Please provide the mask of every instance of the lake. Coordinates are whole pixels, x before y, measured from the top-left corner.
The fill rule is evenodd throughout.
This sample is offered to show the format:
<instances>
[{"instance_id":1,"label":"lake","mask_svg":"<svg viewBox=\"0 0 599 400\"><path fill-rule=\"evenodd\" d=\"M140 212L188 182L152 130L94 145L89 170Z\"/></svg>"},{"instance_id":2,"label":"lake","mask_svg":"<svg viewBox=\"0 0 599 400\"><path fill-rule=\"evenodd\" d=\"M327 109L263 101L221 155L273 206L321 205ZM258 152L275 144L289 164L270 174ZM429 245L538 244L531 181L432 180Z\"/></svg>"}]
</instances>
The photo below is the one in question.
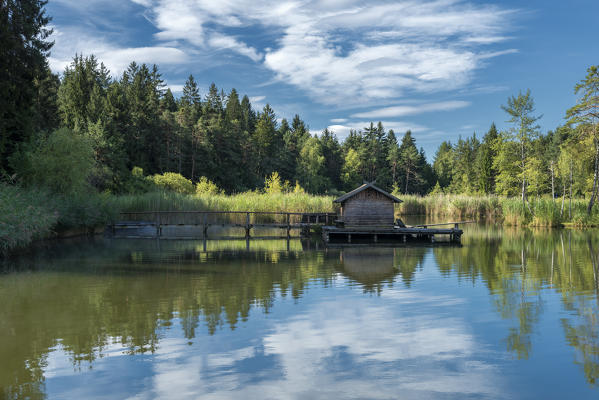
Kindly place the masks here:
<instances>
[{"instance_id":1,"label":"lake","mask_svg":"<svg viewBox=\"0 0 599 400\"><path fill-rule=\"evenodd\" d=\"M294 240L208 241L103 239L65 241L3 263L0 275L0 395L6 398L91 399L375 399L558 398L599 399L599 236L596 230L532 230L470 225L465 228L462 245L324 248L319 242Z\"/></svg>"}]
</instances>

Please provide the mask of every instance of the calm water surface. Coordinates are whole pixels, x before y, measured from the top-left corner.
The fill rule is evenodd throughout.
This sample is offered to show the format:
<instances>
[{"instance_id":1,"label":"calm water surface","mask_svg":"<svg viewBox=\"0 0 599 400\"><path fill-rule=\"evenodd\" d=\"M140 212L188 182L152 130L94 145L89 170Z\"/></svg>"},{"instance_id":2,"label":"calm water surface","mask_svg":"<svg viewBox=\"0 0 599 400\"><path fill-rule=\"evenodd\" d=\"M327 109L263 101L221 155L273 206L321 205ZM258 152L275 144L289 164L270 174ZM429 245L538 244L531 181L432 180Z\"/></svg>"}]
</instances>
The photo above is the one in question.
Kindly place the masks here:
<instances>
[{"instance_id":1,"label":"calm water surface","mask_svg":"<svg viewBox=\"0 0 599 400\"><path fill-rule=\"evenodd\" d=\"M268 399L523 398L599 398L599 234L595 231L530 231L468 226L461 247L362 247L329 249L299 240L250 241L248 250L244 241L202 241L106 240L65 243L5 263L0 274L0 398L96 399Z\"/></svg>"}]
</instances>

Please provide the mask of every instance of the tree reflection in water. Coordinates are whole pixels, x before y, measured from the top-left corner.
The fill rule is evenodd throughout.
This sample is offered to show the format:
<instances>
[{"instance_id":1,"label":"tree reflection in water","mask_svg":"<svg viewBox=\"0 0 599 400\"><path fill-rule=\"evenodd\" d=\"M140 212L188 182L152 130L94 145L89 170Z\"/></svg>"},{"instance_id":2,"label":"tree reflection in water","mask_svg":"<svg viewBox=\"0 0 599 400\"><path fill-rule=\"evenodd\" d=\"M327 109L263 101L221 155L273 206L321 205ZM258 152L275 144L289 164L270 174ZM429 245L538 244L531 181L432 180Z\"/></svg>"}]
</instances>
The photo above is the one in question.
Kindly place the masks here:
<instances>
[{"instance_id":1,"label":"tree reflection in water","mask_svg":"<svg viewBox=\"0 0 599 400\"><path fill-rule=\"evenodd\" d=\"M417 282L426 257L431 254L443 279L467 280L475 285L485 284L500 318L512 323L503 339L508 349L516 358L528 358L534 350L534 334L544 310L543 292L549 290L559 293L564 308L571 313L560 320L567 343L574 349L576 363L580 364L589 383L596 386L599 373L599 282L599 258L596 234L578 231L542 231L470 227L464 237L464 247L341 248L312 251L314 244L291 241L253 241L248 252L246 242L206 242L176 241L104 241L63 245L10 261L5 265L6 273L0 276L0 357L0 385L6 398L44 398L44 370L48 354L58 347L69 355L76 368L91 368L110 346L120 344L130 354L154 353L173 324L180 324L184 337L191 341L202 328L212 335L223 329L235 330L258 310L268 314L278 298L290 297L297 301L306 296L312 286L329 287L341 276L368 294L384 295L385 289L400 285L408 289Z\"/></svg>"}]
</instances>

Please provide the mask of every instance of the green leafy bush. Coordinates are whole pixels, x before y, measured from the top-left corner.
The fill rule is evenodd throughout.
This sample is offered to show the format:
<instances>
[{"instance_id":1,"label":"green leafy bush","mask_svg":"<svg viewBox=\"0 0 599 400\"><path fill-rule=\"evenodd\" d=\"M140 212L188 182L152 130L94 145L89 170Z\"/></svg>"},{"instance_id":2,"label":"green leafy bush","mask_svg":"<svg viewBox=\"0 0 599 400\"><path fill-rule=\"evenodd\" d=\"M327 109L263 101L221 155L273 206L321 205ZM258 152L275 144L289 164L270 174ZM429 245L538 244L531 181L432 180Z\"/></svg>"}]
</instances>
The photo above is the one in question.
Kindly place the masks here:
<instances>
[{"instance_id":1,"label":"green leafy bush","mask_svg":"<svg viewBox=\"0 0 599 400\"><path fill-rule=\"evenodd\" d=\"M178 173L166 172L160 175L158 174L148 178L157 186L162 189L173 191L177 193L186 194L192 194L195 192L193 183L188 179L187 179Z\"/></svg>"},{"instance_id":2,"label":"green leafy bush","mask_svg":"<svg viewBox=\"0 0 599 400\"><path fill-rule=\"evenodd\" d=\"M216 184L211 181L206 177L202 176L196 184L196 195L215 195L222 194L223 190L219 188Z\"/></svg>"},{"instance_id":3,"label":"green leafy bush","mask_svg":"<svg viewBox=\"0 0 599 400\"><path fill-rule=\"evenodd\" d=\"M62 128L53 132L46 138L42 138L38 144L28 151L25 151L18 167L18 172L25 184L40 187L45 187L56 193L73 193L86 191L89 187L88 179L93 171L95 162L92 144L89 139L66 128Z\"/></svg>"}]
</instances>

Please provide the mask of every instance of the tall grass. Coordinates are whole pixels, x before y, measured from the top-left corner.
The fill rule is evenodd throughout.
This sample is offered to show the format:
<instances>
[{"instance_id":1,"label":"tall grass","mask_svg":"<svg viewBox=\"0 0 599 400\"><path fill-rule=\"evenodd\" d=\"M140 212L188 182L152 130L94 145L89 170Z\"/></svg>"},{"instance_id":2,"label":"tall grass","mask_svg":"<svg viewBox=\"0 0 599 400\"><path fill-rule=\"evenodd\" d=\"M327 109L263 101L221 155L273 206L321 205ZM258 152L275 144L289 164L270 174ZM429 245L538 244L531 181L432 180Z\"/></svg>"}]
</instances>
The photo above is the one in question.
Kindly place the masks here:
<instances>
[{"instance_id":1,"label":"tall grass","mask_svg":"<svg viewBox=\"0 0 599 400\"><path fill-rule=\"evenodd\" d=\"M495 219L500 217L500 198L492 196L481 196L477 197L462 195L439 194L437 195L429 195L424 197L415 195L398 195L404 203L400 203L396 211L400 215L424 215L437 217L460 218L458 219L469 218L473 219L486 218Z\"/></svg>"},{"instance_id":2,"label":"tall grass","mask_svg":"<svg viewBox=\"0 0 599 400\"><path fill-rule=\"evenodd\" d=\"M269 212L334 212L333 197L329 196L317 196L304 193L284 193L268 194L256 192L248 192L232 195L216 194L188 195L169 192L152 192L139 195L127 195L115 197L111 200L114 208L122 212L143 211L246 211Z\"/></svg>"},{"instance_id":3,"label":"tall grass","mask_svg":"<svg viewBox=\"0 0 599 400\"><path fill-rule=\"evenodd\" d=\"M116 211L109 202L108 196L91 193L86 193L67 195L58 195L44 189L34 188L24 188L12 185L0 184L0 255L4 255L15 249L29 245L33 240L51 237L57 233L73 228L92 228L106 223L116 217Z\"/></svg>"},{"instance_id":4,"label":"tall grass","mask_svg":"<svg viewBox=\"0 0 599 400\"><path fill-rule=\"evenodd\" d=\"M544 197L529 199L528 204L524 206L520 199L491 196L474 196L441 194L428 196L402 195L398 196L404 201L396 208L397 215L420 215L456 219L483 219L512 226L526 226L553 227L565 225L580 226L599 226L599 212L596 206L589 217L586 211L587 199L572 199L572 215L570 219L568 200L564 205L564 210L561 209L561 200Z\"/></svg>"}]
</instances>

